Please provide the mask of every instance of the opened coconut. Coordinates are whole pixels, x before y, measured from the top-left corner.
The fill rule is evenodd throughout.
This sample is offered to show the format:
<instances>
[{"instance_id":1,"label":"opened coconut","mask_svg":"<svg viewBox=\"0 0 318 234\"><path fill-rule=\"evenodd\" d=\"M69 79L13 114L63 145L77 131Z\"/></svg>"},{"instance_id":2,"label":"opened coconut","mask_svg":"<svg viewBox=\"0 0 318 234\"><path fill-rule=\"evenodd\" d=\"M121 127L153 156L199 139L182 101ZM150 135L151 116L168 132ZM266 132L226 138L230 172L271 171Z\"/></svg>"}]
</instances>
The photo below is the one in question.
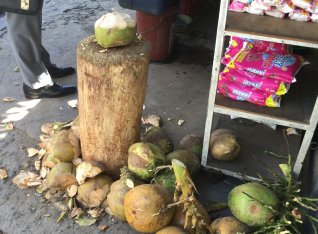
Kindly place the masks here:
<instances>
[{"instance_id":1,"label":"opened coconut","mask_svg":"<svg viewBox=\"0 0 318 234\"><path fill-rule=\"evenodd\" d=\"M74 158L75 154L74 147L70 142L68 136L69 136L69 132L66 130L60 130L62 131L57 131L52 138L50 142L52 154L52 156L56 159L61 162L72 162Z\"/></svg>"},{"instance_id":2,"label":"opened coconut","mask_svg":"<svg viewBox=\"0 0 318 234\"><path fill-rule=\"evenodd\" d=\"M142 142L140 143L136 143L131 146L128 151L129 155L128 156L128 169L132 172L139 178L145 180L147 180L153 177L154 177L154 172L153 170L157 167L163 165L165 165L166 159L165 154L161 148L153 144L149 143Z\"/></svg>"},{"instance_id":3,"label":"opened coconut","mask_svg":"<svg viewBox=\"0 0 318 234\"><path fill-rule=\"evenodd\" d=\"M168 135L162 131L158 130L155 130L148 133L148 131L143 141L146 142L151 143L158 146L167 154L168 154L173 151L174 147L174 144Z\"/></svg>"},{"instance_id":4,"label":"opened coconut","mask_svg":"<svg viewBox=\"0 0 318 234\"><path fill-rule=\"evenodd\" d=\"M187 234L187 232L183 229L179 227L171 226L167 226L169 227L166 227L155 233L158 234Z\"/></svg>"},{"instance_id":5,"label":"opened coconut","mask_svg":"<svg viewBox=\"0 0 318 234\"><path fill-rule=\"evenodd\" d=\"M177 227L185 228L188 232L190 234L195 234L196 232L195 228L191 228L192 226L191 217L186 217L186 212L183 212L184 208L184 204L182 202L180 205L176 207L172 220L170 224L174 226L179 226ZM204 207L199 203L197 205L199 213L202 215L203 215L203 219L208 225L210 222L210 218L208 213ZM184 227L186 222L186 219L190 219L188 223L189 225L186 227ZM203 228L205 231L209 231L208 230L203 224Z\"/></svg>"},{"instance_id":6,"label":"opened coconut","mask_svg":"<svg viewBox=\"0 0 318 234\"><path fill-rule=\"evenodd\" d=\"M76 169L74 165L72 163L60 162L55 165L52 169L47 177L46 182L47 187L50 188L58 190L65 190L72 185L76 185L78 184L75 176L76 174Z\"/></svg>"},{"instance_id":7,"label":"opened coconut","mask_svg":"<svg viewBox=\"0 0 318 234\"><path fill-rule=\"evenodd\" d=\"M210 152L213 157L218 160L223 161L230 161L236 159L241 151L242 147L241 144L241 140L237 135L236 133L228 129L218 129L212 133L210 140Z\"/></svg>"},{"instance_id":8,"label":"opened coconut","mask_svg":"<svg viewBox=\"0 0 318 234\"><path fill-rule=\"evenodd\" d=\"M222 218L217 219L211 224L211 228L216 231L215 234L229 234L246 233L250 233L251 231L249 227L245 224L241 222L237 219L234 217L224 217Z\"/></svg>"},{"instance_id":9,"label":"opened coconut","mask_svg":"<svg viewBox=\"0 0 318 234\"><path fill-rule=\"evenodd\" d=\"M100 206L101 204L106 198L110 191L110 186L112 185L113 181L109 176L101 174L91 179L85 183L78 187L78 193L76 197L77 201L82 204L84 208L90 208Z\"/></svg>"},{"instance_id":10,"label":"opened coconut","mask_svg":"<svg viewBox=\"0 0 318 234\"><path fill-rule=\"evenodd\" d=\"M269 222L274 218L274 214L272 210L260 204L260 203L255 200L260 201L267 205L267 206L271 206L274 210L278 210L279 202L278 198L271 190L264 186L257 183L247 183L236 187L229 193L228 200L229 207L235 217L241 221L249 226L261 226ZM254 198L257 200L252 199Z\"/></svg>"},{"instance_id":11,"label":"opened coconut","mask_svg":"<svg viewBox=\"0 0 318 234\"><path fill-rule=\"evenodd\" d=\"M198 157L193 153L189 151L185 150L178 150L173 152L168 155L167 156L166 162L167 164L171 164L172 159L176 159L184 163L188 170L191 176L196 176L200 169L200 161Z\"/></svg>"},{"instance_id":12,"label":"opened coconut","mask_svg":"<svg viewBox=\"0 0 318 234\"><path fill-rule=\"evenodd\" d=\"M137 28L136 21L127 14L120 13L116 12L112 12L102 16L101 18L96 21L95 26L95 35L98 44L105 48L121 46L129 45L127 44L131 43L135 39L136 35Z\"/></svg>"},{"instance_id":13,"label":"opened coconut","mask_svg":"<svg viewBox=\"0 0 318 234\"><path fill-rule=\"evenodd\" d=\"M200 160L202 156L203 140L202 138L194 134L192 134L185 136L180 142L178 148L180 150L185 150L189 151L193 153L194 153Z\"/></svg>"},{"instance_id":14,"label":"opened coconut","mask_svg":"<svg viewBox=\"0 0 318 234\"><path fill-rule=\"evenodd\" d=\"M130 226L139 232L148 233L156 232L168 225L172 218L175 208L173 207L164 211L158 212L169 204L173 203L173 197L168 190L161 186L157 185L144 184L133 188L125 195L124 207L127 220Z\"/></svg>"}]
</instances>

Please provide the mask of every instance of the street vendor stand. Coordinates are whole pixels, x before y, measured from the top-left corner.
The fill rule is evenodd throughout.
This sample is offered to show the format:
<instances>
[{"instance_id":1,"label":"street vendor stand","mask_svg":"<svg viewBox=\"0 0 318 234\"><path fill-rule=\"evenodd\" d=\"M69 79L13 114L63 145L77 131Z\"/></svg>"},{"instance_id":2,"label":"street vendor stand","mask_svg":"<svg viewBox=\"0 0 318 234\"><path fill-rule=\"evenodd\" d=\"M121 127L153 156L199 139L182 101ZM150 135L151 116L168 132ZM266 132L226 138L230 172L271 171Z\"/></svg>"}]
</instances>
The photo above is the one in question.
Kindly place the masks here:
<instances>
[{"instance_id":1,"label":"street vendor stand","mask_svg":"<svg viewBox=\"0 0 318 234\"><path fill-rule=\"evenodd\" d=\"M230 115L263 122L264 123L275 124L287 127L291 127L305 132L302 140L300 136L288 137L292 159L294 178L298 178L315 129L318 121L318 103L317 99L318 89L318 84L316 75L318 71L312 66L304 67L297 75L298 79L286 96L283 97L281 107L277 108L273 108L257 106L247 102L241 102L233 100L217 93L218 79L221 67L221 61L225 36L234 36L267 41L312 48L318 48L318 24L311 22L300 22L287 19L281 19L275 18L228 11L230 0L221 0L220 10L214 58L205 129L204 142L201 165L208 170L215 170L231 176L238 177L245 175L254 178L258 178L257 173L264 175L265 179L274 179L272 175L260 164L255 161L253 155L257 156L264 163L275 171L281 171L278 167L278 163L286 163L286 159L278 158L264 153L265 150L283 154L287 157L287 152L286 143L281 129L274 131L259 124L247 129L242 125L237 124L234 130L239 133L246 147L243 146L243 151L240 157L236 160L232 162L223 162L215 160L211 157L208 157L209 143L212 127L213 121L216 121L214 113L218 113L224 115ZM230 125L222 124L216 128L225 128ZM308 59L310 62L315 63L315 59Z\"/></svg>"}]
</instances>

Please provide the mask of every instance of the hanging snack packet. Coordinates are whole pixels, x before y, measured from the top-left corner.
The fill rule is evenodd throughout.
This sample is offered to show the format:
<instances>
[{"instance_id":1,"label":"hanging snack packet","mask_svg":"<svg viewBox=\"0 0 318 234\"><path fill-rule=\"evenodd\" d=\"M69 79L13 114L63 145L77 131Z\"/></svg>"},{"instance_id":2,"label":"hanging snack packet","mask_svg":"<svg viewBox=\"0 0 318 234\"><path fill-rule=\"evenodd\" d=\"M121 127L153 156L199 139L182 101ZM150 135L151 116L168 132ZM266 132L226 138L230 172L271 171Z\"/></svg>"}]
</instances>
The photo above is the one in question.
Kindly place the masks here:
<instances>
[{"instance_id":1,"label":"hanging snack packet","mask_svg":"<svg viewBox=\"0 0 318 234\"><path fill-rule=\"evenodd\" d=\"M285 14L278 10L277 9L276 7L271 7L273 8L269 11L265 11L265 14L276 18L284 18L285 16Z\"/></svg>"},{"instance_id":2,"label":"hanging snack packet","mask_svg":"<svg viewBox=\"0 0 318 234\"><path fill-rule=\"evenodd\" d=\"M311 20L314 22L318 22L318 2L317 0L313 0L313 10L312 8L313 13L311 17Z\"/></svg>"},{"instance_id":3,"label":"hanging snack packet","mask_svg":"<svg viewBox=\"0 0 318 234\"><path fill-rule=\"evenodd\" d=\"M289 13L294 13L295 11L295 7L292 1L293 0L284 0L282 4L283 5L279 5L278 4L277 9L280 11L286 14Z\"/></svg>"},{"instance_id":4,"label":"hanging snack packet","mask_svg":"<svg viewBox=\"0 0 318 234\"><path fill-rule=\"evenodd\" d=\"M262 0L260 1L264 4L262 5L275 6L276 8L277 5L281 5L283 2L283 0Z\"/></svg>"},{"instance_id":5,"label":"hanging snack packet","mask_svg":"<svg viewBox=\"0 0 318 234\"><path fill-rule=\"evenodd\" d=\"M302 65L309 64L300 56L295 54L291 54L281 51L272 51L264 53L260 53L249 50L242 49L231 61L228 65L229 67L239 69L253 73L263 76L276 79L276 77L283 78L286 82L292 83L294 77Z\"/></svg>"},{"instance_id":6,"label":"hanging snack packet","mask_svg":"<svg viewBox=\"0 0 318 234\"><path fill-rule=\"evenodd\" d=\"M246 101L262 106L276 107L280 107L280 103L281 97L276 95L263 92L246 86L240 85L225 79L222 79L222 77L220 77L218 83L218 92L230 98L235 100Z\"/></svg>"},{"instance_id":7,"label":"hanging snack packet","mask_svg":"<svg viewBox=\"0 0 318 234\"><path fill-rule=\"evenodd\" d=\"M251 4L252 7L257 10L269 11L271 10L271 6L265 5L260 1L262 0L253 0Z\"/></svg>"},{"instance_id":8,"label":"hanging snack packet","mask_svg":"<svg viewBox=\"0 0 318 234\"><path fill-rule=\"evenodd\" d=\"M304 22L306 22L310 20L311 18L309 12L305 10L300 8L296 8L295 12L293 13L289 13L289 18L293 20Z\"/></svg>"},{"instance_id":9,"label":"hanging snack packet","mask_svg":"<svg viewBox=\"0 0 318 234\"><path fill-rule=\"evenodd\" d=\"M312 21L318 23L318 14L312 14L311 19Z\"/></svg>"},{"instance_id":10,"label":"hanging snack packet","mask_svg":"<svg viewBox=\"0 0 318 234\"><path fill-rule=\"evenodd\" d=\"M247 5L246 5L243 10L245 12L252 14L259 15L263 16L264 15L264 11L262 10L255 9L251 4Z\"/></svg>"},{"instance_id":11,"label":"hanging snack packet","mask_svg":"<svg viewBox=\"0 0 318 234\"><path fill-rule=\"evenodd\" d=\"M252 0L237 0L236 1L246 4L248 4L252 2ZM234 0L234 1L235 1L235 0Z\"/></svg>"},{"instance_id":12,"label":"hanging snack packet","mask_svg":"<svg viewBox=\"0 0 318 234\"><path fill-rule=\"evenodd\" d=\"M286 83L286 82L274 79L263 77L260 76L253 73L246 72L238 69L235 69L228 67L224 69L225 70L219 74L223 78L221 79L226 79L239 84L248 86L255 89L272 94L281 95L283 95L287 93L290 86L290 83Z\"/></svg>"},{"instance_id":13,"label":"hanging snack packet","mask_svg":"<svg viewBox=\"0 0 318 234\"><path fill-rule=\"evenodd\" d=\"M230 11L241 12L243 12L243 10L246 5L247 4L241 3L243 2L239 2L235 0L230 4L229 9Z\"/></svg>"},{"instance_id":14,"label":"hanging snack packet","mask_svg":"<svg viewBox=\"0 0 318 234\"><path fill-rule=\"evenodd\" d=\"M292 0L292 1L295 6L305 10L311 13L313 13L312 9L313 7L311 3L311 0Z\"/></svg>"}]
</instances>

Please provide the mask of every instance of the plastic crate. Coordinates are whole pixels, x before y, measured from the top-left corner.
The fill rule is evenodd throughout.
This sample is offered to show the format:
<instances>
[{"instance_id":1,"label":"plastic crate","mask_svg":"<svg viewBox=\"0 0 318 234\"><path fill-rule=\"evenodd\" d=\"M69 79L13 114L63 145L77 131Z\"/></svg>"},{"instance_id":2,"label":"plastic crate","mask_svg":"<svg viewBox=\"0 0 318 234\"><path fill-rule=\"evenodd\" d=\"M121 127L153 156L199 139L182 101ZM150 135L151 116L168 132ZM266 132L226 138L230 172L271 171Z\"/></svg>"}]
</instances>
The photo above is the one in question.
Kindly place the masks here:
<instances>
[{"instance_id":1,"label":"plastic crate","mask_svg":"<svg viewBox=\"0 0 318 234\"><path fill-rule=\"evenodd\" d=\"M156 15L160 15L172 5L176 0L118 0L119 5L124 8L130 9L146 13Z\"/></svg>"}]
</instances>

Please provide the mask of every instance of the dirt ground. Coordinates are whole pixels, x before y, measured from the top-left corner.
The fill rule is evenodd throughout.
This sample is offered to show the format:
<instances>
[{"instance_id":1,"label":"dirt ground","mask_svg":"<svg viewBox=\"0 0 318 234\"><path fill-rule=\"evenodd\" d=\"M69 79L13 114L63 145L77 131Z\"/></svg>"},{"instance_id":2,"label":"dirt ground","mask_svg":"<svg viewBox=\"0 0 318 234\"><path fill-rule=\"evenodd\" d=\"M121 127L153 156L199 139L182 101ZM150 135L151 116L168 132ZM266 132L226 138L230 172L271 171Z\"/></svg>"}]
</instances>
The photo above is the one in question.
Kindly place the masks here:
<instances>
[{"instance_id":1,"label":"dirt ground","mask_svg":"<svg viewBox=\"0 0 318 234\"><path fill-rule=\"evenodd\" d=\"M12 234L25 233L92 233L100 233L98 227L102 225L111 226L104 232L116 234L137 233L126 223L120 221L115 218L109 219L108 215L95 224L89 227L81 227L72 220L65 218L60 223L56 222L61 213L50 206L40 202L41 195L35 192L34 188L23 190L19 189L12 183L12 179L29 163L27 170L35 171L34 164L35 158L28 158L26 148L31 147L38 148L40 129L41 125L48 122L73 120L78 114L78 110L68 107L67 101L77 98L77 94L59 99L28 100L23 96L22 87L22 80L19 73L12 70L17 66L11 50L4 16L0 21L0 98L13 97L18 100L12 103L0 103L0 168L5 168L8 173L8 178L0 181L0 233ZM177 147L179 142L185 135L193 133L203 136L209 87L215 37L218 15L218 3L213 0L208 0L204 4L198 18L194 20L190 30L184 35L178 34L176 38L175 51L172 57L165 63L150 63L144 115L156 114L162 117L164 124L163 129L172 139ZM86 0L82 1L68 0L45 0L43 12L43 44L50 53L53 62L60 66L76 66L76 47L81 40L94 33L94 22L104 14L110 12L113 7L117 11L129 13L135 19L135 12L120 7L116 0ZM226 202L231 186L224 183L214 184L212 175L202 172L195 182L201 195L200 200L203 204L211 202ZM65 85L76 84L77 80L76 74L56 81ZM221 212L211 213L211 221L222 215L230 215L229 209ZM13 131L5 131L5 124L9 122L13 122L14 127ZM180 118L186 122L180 127L177 123ZM46 213L50 213L51 217L41 217ZM232 183L238 183L235 179L229 178ZM166 120L173 117L172 121Z\"/></svg>"}]
</instances>

